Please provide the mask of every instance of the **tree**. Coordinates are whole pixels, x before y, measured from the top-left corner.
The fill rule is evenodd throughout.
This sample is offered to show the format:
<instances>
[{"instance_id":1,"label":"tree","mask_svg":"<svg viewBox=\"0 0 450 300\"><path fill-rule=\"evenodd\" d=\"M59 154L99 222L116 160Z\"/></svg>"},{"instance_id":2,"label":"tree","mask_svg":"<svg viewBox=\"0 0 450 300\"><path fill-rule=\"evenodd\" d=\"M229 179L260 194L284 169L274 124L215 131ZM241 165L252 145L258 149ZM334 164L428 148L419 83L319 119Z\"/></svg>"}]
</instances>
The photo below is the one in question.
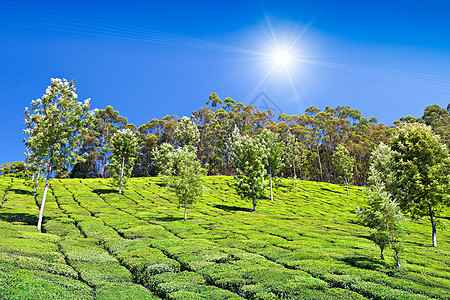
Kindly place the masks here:
<instances>
[{"instance_id":1,"label":"tree","mask_svg":"<svg viewBox=\"0 0 450 300\"><path fill-rule=\"evenodd\" d=\"M436 234L436 222L435 218L439 215L442 208L450 205L450 158L448 150L440 141L439 136L432 132L432 128L423 124L417 123L403 125L391 140L391 147L393 151L393 184L391 191L404 211L410 214L413 219L429 216L432 227L432 242L434 247L437 247Z\"/></svg>"},{"instance_id":2,"label":"tree","mask_svg":"<svg viewBox=\"0 0 450 300\"><path fill-rule=\"evenodd\" d=\"M27 165L25 162L21 161L16 161L12 163L8 163L0 165L0 176L6 176L20 178L24 178L29 177L31 172L27 169Z\"/></svg>"},{"instance_id":3,"label":"tree","mask_svg":"<svg viewBox=\"0 0 450 300\"><path fill-rule=\"evenodd\" d=\"M202 194L203 188L201 179L205 172L201 167L200 162L196 160L196 156L191 147L188 146L180 147L175 150L168 144L164 144L169 146L160 147L156 153L156 159L158 163L160 171L167 183L169 190L173 191L178 199L180 204L184 204L184 219L186 222L187 216L187 205L193 203L196 198Z\"/></svg>"},{"instance_id":4,"label":"tree","mask_svg":"<svg viewBox=\"0 0 450 300\"><path fill-rule=\"evenodd\" d=\"M425 124L431 126L436 134L440 135L442 144L443 142L450 148L450 115L448 111L448 108L450 108L450 104L448 105L447 110L443 108L436 104L430 105L425 108L422 118L424 120Z\"/></svg>"},{"instance_id":5,"label":"tree","mask_svg":"<svg viewBox=\"0 0 450 300\"><path fill-rule=\"evenodd\" d=\"M211 104L211 106L215 109L217 106L222 104L223 102L218 96L215 92L213 92L209 95L209 99L206 103L207 105Z\"/></svg>"},{"instance_id":6,"label":"tree","mask_svg":"<svg viewBox=\"0 0 450 300\"><path fill-rule=\"evenodd\" d=\"M384 259L383 252L386 246L390 245L391 249L393 249L395 253L395 257L398 269L401 273L400 255L403 229L403 223L405 219L402 211L397 202L392 199L391 195L384 190L382 185L373 185L368 190L368 208L358 208L357 213L363 224L371 228L370 239L380 247L380 253L381 259Z\"/></svg>"},{"instance_id":7,"label":"tree","mask_svg":"<svg viewBox=\"0 0 450 300\"><path fill-rule=\"evenodd\" d=\"M154 149L153 153L154 159L154 164L159 174L165 175L167 176L171 175L172 171L172 169L170 165L172 162L172 157L174 149L172 145L168 143L162 143L158 148Z\"/></svg>"},{"instance_id":8,"label":"tree","mask_svg":"<svg viewBox=\"0 0 450 300\"><path fill-rule=\"evenodd\" d=\"M178 120L179 121L178 126L175 131L175 140L178 147L189 146L197 149L198 144L200 140L200 134L196 124L189 118L183 117Z\"/></svg>"},{"instance_id":9,"label":"tree","mask_svg":"<svg viewBox=\"0 0 450 300\"><path fill-rule=\"evenodd\" d=\"M304 147L297 139L294 135L289 133L287 139L287 144L285 148L285 160L287 165L291 165L292 169L292 174L294 178L296 191L298 191L297 182L297 175L296 171L298 167L299 169L306 159L305 151Z\"/></svg>"},{"instance_id":10,"label":"tree","mask_svg":"<svg viewBox=\"0 0 450 300\"><path fill-rule=\"evenodd\" d=\"M74 81L69 82L65 79L52 78L51 82L41 99L32 100L30 109L25 108L25 118L26 130L23 132L28 135L28 140L25 140L25 144L28 151L27 155L30 160L36 162L40 162L42 166L46 166L47 177L40 209L37 228L41 230L43 214L48 187L49 182L52 172L57 172L67 168L76 162L82 160L81 156L75 151L80 144L80 134L86 127L86 118L90 104L89 98L82 103L77 101L78 97L74 90L76 90Z\"/></svg>"},{"instance_id":11,"label":"tree","mask_svg":"<svg viewBox=\"0 0 450 300\"><path fill-rule=\"evenodd\" d=\"M108 105L105 109L101 109L95 110L95 115L90 127L90 134L92 137L95 148L95 156L99 166L99 172L101 177L106 178L107 162L111 150L110 143L112 138L117 131L123 129L127 122L127 118L121 116L118 111L114 110L112 106Z\"/></svg>"},{"instance_id":12,"label":"tree","mask_svg":"<svg viewBox=\"0 0 450 300\"><path fill-rule=\"evenodd\" d=\"M119 194L121 194L123 181L130 176L133 169L136 158L137 150L138 152L139 146L138 141L134 133L129 129L122 129L114 134L111 140L110 170L114 177L119 183Z\"/></svg>"},{"instance_id":13,"label":"tree","mask_svg":"<svg viewBox=\"0 0 450 300\"><path fill-rule=\"evenodd\" d=\"M265 185L264 178L266 174L264 163L266 159L265 147L257 139L245 135L241 135L236 127L232 135L229 146L231 159L234 165L236 172L236 177L237 181L236 188L238 194L245 199L252 199L254 213L256 211L256 199L264 197Z\"/></svg>"},{"instance_id":14,"label":"tree","mask_svg":"<svg viewBox=\"0 0 450 300\"><path fill-rule=\"evenodd\" d=\"M268 130L269 129L264 129L261 134L261 143L265 146L266 154L266 159L265 164L269 174L270 188L271 201L273 201L273 187L272 178L274 174L276 175L281 169L283 167L283 163L282 159L284 152L284 145L277 134Z\"/></svg>"},{"instance_id":15,"label":"tree","mask_svg":"<svg viewBox=\"0 0 450 300\"><path fill-rule=\"evenodd\" d=\"M392 158L393 154L392 149L387 145L382 142L372 151L369 164L369 170L368 185L371 186L377 185L382 187L384 190L389 191L393 183L393 162Z\"/></svg>"},{"instance_id":16,"label":"tree","mask_svg":"<svg viewBox=\"0 0 450 300\"><path fill-rule=\"evenodd\" d=\"M333 164L336 170L337 174L342 176L344 179L346 185L347 191L347 195L349 195L349 191L348 187L349 181L353 175L352 171L355 164L355 162L354 158L350 157L349 152L342 144L339 144L336 149L336 151L333 156Z\"/></svg>"}]
</instances>

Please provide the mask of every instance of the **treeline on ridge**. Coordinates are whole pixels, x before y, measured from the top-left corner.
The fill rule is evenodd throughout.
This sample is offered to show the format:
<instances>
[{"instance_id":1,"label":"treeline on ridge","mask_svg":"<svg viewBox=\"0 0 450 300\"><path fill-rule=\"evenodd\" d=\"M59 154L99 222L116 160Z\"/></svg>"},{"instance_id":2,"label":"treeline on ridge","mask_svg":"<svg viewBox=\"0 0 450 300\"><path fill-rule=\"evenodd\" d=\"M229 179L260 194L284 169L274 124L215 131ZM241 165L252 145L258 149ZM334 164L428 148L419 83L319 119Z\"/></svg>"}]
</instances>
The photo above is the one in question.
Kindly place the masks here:
<instances>
[{"instance_id":1,"label":"treeline on ridge","mask_svg":"<svg viewBox=\"0 0 450 300\"><path fill-rule=\"evenodd\" d=\"M220 99L216 93L211 93L207 105L192 113L191 118L198 127L200 134L197 156L209 175L234 175L234 169L230 161L230 155L227 143L236 126L243 135L256 136L265 128L277 133L286 143L289 135L295 136L299 159L296 165L296 176L301 179L328 182L336 182L338 178L336 167L333 163L333 155L338 145L343 144L355 161L352 183L356 185L366 185L368 176L370 154L380 142L388 143L396 128L403 123L421 122L431 126L435 132L441 136L441 141L450 147L450 102L446 109L435 104L427 106L422 117L418 118L409 115L394 122L393 126L383 125L374 116L369 119L361 116L361 112L356 109L340 106L335 108L327 107L323 110L310 105L302 115L288 115L283 113L277 117L270 111L260 111L252 105L245 105L230 98ZM175 144L174 134L178 124L178 115L168 115L160 119L154 119L138 127L131 123L110 105L103 109L97 109L93 112L88 129L82 137L82 144L78 151L86 160L78 163L70 170L59 171L55 177L88 178L107 178L111 176L108 166L111 151L110 142L117 130L127 128L133 131L138 139L140 147L132 173L133 177L155 176L157 172L154 162L153 150L163 143ZM26 163L16 162L12 164L7 163L0 166L0 174L16 174L22 177L26 170ZM288 162L275 176L292 177L294 171Z\"/></svg>"},{"instance_id":2,"label":"treeline on ridge","mask_svg":"<svg viewBox=\"0 0 450 300\"><path fill-rule=\"evenodd\" d=\"M446 110L435 104L426 107L422 118L407 116L395 122L395 126L388 126L378 122L375 117L364 118L358 110L339 106L335 108L326 107L324 111L310 105L302 115L293 115L281 114L277 119L271 111L260 111L252 105L245 105L228 98L222 100L213 92L206 103L210 107L203 107L192 113L191 119L197 124L200 134L197 156L209 175L234 175L234 169L230 161L230 154L227 145L228 139L236 126L242 134L253 136L258 135L265 128L277 133L286 141L289 134L295 135L301 158L297 167L297 177L306 180L329 182L336 182L336 171L332 162L333 155L339 143L344 145L355 160L352 182L357 185L365 185L368 177L369 161L372 150L381 142L388 143L395 127L403 123L422 122L431 126L436 133L440 135L443 142L450 146L450 103ZM132 176L137 177L153 176L158 174L153 162L153 150L163 143L175 144L174 133L178 125L178 116L168 115L160 119L154 119L138 127L130 123L110 106L95 112L95 117L83 139L83 144L80 150L86 160L75 165L69 174L57 174L61 177L67 176L80 178L95 177L109 177L107 165L110 152L109 144L114 133L123 128L131 129L139 139L140 145ZM292 167L287 164L277 175L284 177L292 177Z\"/></svg>"}]
</instances>

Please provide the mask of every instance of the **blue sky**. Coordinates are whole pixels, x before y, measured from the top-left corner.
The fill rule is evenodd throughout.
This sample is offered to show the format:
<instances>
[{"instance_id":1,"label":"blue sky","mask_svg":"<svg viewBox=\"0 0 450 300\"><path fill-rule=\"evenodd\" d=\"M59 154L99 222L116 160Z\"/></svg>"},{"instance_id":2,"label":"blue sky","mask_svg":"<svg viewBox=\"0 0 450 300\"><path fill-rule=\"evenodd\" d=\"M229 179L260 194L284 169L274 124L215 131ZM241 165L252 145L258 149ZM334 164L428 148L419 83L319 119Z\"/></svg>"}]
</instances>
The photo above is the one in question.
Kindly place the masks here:
<instances>
[{"instance_id":1,"label":"blue sky","mask_svg":"<svg viewBox=\"0 0 450 300\"><path fill-rule=\"evenodd\" d=\"M111 105L138 126L154 118L160 118L168 114L187 115L205 105L208 95L214 91L222 98L229 97L249 105L262 91L286 114L301 114L307 106L314 105L321 109L341 105L359 109L365 117L375 116L386 125L408 114L420 117L426 105L435 104L446 107L450 100L450 6L447 1L177 1L0 1L0 99L1 103L0 118L0 163L23 159L23 110L32 100L41 97L52 77L75 78L80 100L91 97L93 109ZM271 57L278 45L281 49L288 48L293 58L286 69L275 65Z\"/></svg>"}]
</instances>

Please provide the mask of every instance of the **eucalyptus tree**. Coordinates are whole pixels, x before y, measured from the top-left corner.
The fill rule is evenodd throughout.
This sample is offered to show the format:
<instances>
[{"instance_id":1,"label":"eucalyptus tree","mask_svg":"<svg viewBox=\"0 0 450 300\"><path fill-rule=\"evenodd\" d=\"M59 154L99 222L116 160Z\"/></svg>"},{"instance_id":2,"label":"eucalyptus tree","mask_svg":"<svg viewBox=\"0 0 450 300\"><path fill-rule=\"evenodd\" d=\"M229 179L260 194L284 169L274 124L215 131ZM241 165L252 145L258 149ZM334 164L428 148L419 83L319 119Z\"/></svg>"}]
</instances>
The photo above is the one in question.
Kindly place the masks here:
<instances>
[{"instance_id":1,"label":"eucalyptus tree","mask_svg":"<svg viewBox=\"0 0 450 300\"><path fill-rule=\"evenodd\" d=\"M274 174L276 175L282 168L283 166L284 144L280 139L279 135L265 128L260 135L261 144L265 147L266 154L265 167L269 174L270 190L271 201L273 201L273 181L272 179Z\"/></svg>"},{"instance_id":2,"label":"eucalyptus tree","mask_svg":"<svg viewBox=\"0 0 450 300\"><path fill-rule=\"evenodd\" d=\"M109 157L111 150L110 143L112 138L116 132L124 128L127 124L127 118L121 116L118 111L114 110L112 106L108 105L105 109L101 109L95 110L95 117L91 125L90 129L90 133L93 137L95 139L94 143L97 159L99 166L100 177L106 178L107 165Z\"/></svg>"},{"instance_id":3,"label":"eucalyptus tree","mask_svg":"<svg viewBox=\"0 0 450 300\"><path fill-rule=\"evenodd\" d=\"M210 103L214 110L217 106L219 106L224 102L218 96L215 92L213 92L209 95L209 99L206 103L208 106Z\"/></svg>"},{"instance_id":4,"label":"eucalyptus tree","mask_svg":"<svg viewBox=\"0 0 450 300\"><path fill-rule=\"evenodd\" d=\"M341 144L339 144L336 149L336 151L333 156L333 164L338 175L342 176L346 185L347 193L348 196L349 194L349 190L348 188L349 182L353 174L353 169L355 164L355 160L349 155L349 151Z\"/></svg>"},{"instance_id":5,"label":"eucalyptus tree","mask_svg":"<svg viewBox=\"0 0 450 300\"><path fill-rule=\"evenodd\" d=\"M446 109L436 104L427 106L424 111L424 116L423 114L422 118L427 126L428 125L432 127L434 132L440 135L441 141L447 145L447 147L450 147L450 112L449 114L450 102Z\"/></svg>"},{"instance_id":6,"label":"eucalyptus tree","mask_svg":"<svg viewBox=\"0 0 450 300\"><path fill-rule=\"evenodd\" d=\"M238 128L236 127L231 137L229 145L230 155L236 171L237 184L235 186L238 194L245 199L252 199L254 213L256 210L256 199L264 197L265 185L264 178L266 174L264 163L266 159L266 153L265 148L258 139L245 135L241 135Z\"/></svg>"},{"instance_id":7,"label":"eucalyptus tree","mask_svg":"<svg viewBox=\"0 0 450 300\"><path fill-rule=\"evenodd\" d=\"M440 137L433 132L431 127L418 123L405 123L391 140L391 147L393 151L393 178L394 184L391 190L395 197L404 211L410 214L413 219L418 219L424 217L429 217L432 227L432 242L434 247L437 247L436 232L436 222L435 218L439 215L443 207L450 205L450 159L449 152L446 146L440 141Z\"/></svg>"},{"instance_id":8,"label":"eucalyptus tree","mask_svg":"<svg viewBox=\"0 0 450 300\"><path fill-rule=\"evenodd\" d=\"M301 142L297 140L296 136L290 133L289 133L286 140L285 155L284 159L285 159L287 165L291 165L292 173L295 183L295 188L298 192L297 181L297 174L296 170L302 166L306 160L305 149Z\"/></svg>"},{"instance_id":9,"label":"eucalyptus tree","mask_svg":"<svg viewBox=\"0 0 450 300\"><path fill-rule=\"evenodd\" d=\"M192 147L192 149L197 149L200 139L200 134L196 124L189 118L184 116L178 120L178 125L174 132L175 136L175 142L177 147L181 147L185 146Z\"/></svg>"},{"instance_id":10,"label":"eucalyptus tree","mask_svg":"<svg viewBox=\"0 0 450 300\"><path fill-rule=\"evenodd\" d=\"M40 166L45 166L47 176L42 201L40 207L37 229L41 230L44 208L49 182L52 172L57 172L72 165L78 161L83 160L76 150L80 144L80 134L86 127L88 111L90 104L89 98L82 103L77 101L78 96L75 92L75 86L74 81L69 82L65 79L52 78L50 83L41 99L33 100L30 107L25 109L25 120L26 128L24 132L29 138L24 140L27 149L28 159L34 162L40 162Z\"/></svg>"},{"instance_id":11,"label":"eucalyptus tree","mask_svg":"<svg viewBox=\"0 0 450 300\"><path fill-rule=\"evenodd\" d=\"M116 132L111 139L111 154L109 159L110 161L110 169L114 179L119 182L119 194L121 194L123 181L130 177L133 169L136 158L136 155L139 149L139 145L138 140L132 130L128 129L123 129Z\"/></svg>"},{"instance_id":12,"label":"eucalyptus tree","mask_svg":"<svg viewBox=\"0 0 450 300\"><path fill-rule=\"evenodd\" d=\"M31 179L34 186L34 188L33 195L36 196L41 172L41 170L43 167L40 161L35 161L33 160L37 158L36 157L32 157L28 151L26 154L27 157L26 162L28 170L32 173L32 177Z\"/></svg>"}]
</instances>

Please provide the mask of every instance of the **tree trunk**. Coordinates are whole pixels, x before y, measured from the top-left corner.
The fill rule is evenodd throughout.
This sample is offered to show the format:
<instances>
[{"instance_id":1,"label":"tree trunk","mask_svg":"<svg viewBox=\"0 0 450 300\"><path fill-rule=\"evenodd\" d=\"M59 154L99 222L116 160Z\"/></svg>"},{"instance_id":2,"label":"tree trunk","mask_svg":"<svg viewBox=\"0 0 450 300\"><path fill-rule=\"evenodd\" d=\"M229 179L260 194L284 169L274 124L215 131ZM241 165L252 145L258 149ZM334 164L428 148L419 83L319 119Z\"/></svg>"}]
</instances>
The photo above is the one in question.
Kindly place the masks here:
<instances>
[{"instance_id":1,"label":"tree trunk","mask_svg":"<svg viewBox=\"0 0 450 300\"><path fill-rule=\"evenodd\" d=\"M252 188L253 204L253 209L255 213L256 211L256 205L255 194L254 183L254 179L252 179Z\"/></svg>"},{"instance_id":2,"label":"tree trunk","mask_svg":"<svg viewBox=\"0 0 450 300\"><path fill-rule=\"evenodd\" d=\"M34 190L34 194L32 195L36 196L37 192L37 189L39 180L39 176L40 175L36 176L36 178Z\"/></svg>"},{"instance_id":3,"label":"tree trunk","mask_svg":"<svg viewBox=\"0 0 450 300\"><path fill-rule=\"evenodd\" d=\"M124 163L125 157L123 157L121 168L120 181L119 194L121 194L122 188L123 175L124 171Z\"/></svg>"},{"instance_id":4,"label":"tree trunk","mask_svg":"<svg viewBox=\"0 0 450 300\"><path fill-rule=\"evenodd\" d=\"M41 166L39 166L38 171L35 177L36 177L36 180L34 190L34 195L35 197L37 193L37 189L39 180L41 168Z\"/></svg>"},{"instance_id":5,"label":"tree trunk","mask_svg":"<svg viewBox=\"0 0 450 300\"><path fill-rule=\"evenodd\" d=\"M348 181L345 175L345 182L347 191L347 195L349 195Z\"/></svg>"},{"instance_id":6,"label":"tree trunk","mask_svg":"<svg viewBox=\"0 0 450 300\"><path fill-rule=\"evenodd\" d=\"M394 246L394 250L396 254L397 267L398 267L400 273L402 273L400 262L399 253L398 249L395 247Z\"/></svg>"},{"instance_id":7,"label":"tree trunk","mask_svg":"<svg viewBox=\"0 0 450 300\"><path fill-rule=\"evenodd\" d=\"M383 251L384 253L384 248L381 248L380 246L380 255L382 260L384 260L384 254Z\"/></svg>"},{"instance_id":8,"label":"tree trunk","mask_svg":"<svg viewBox=\"0 0 450 300\"><path fill-rule=\"evenodd\" d=\"M430 219L432 226L432 239L433 247L437 247L436 230L436 224L434 218L434 214L431 206L429 203L429 209Z\"/></svg>"},{"instance_id":9,"label":"tree trunk","mask_svg":"<svg viewBox=\"0 0 450 300\"><path fill-rule=\"evenodd\" d=\"M186 196L185 194L184 205L185 210L184 213L184 219L186 222L187 218L187 201Z\"/></svg>"},{"instance_id":10,"label":"tree trunk","mask_svg":"<svg viewBox=\"0 0 450 300\"><path fill-rule=\"evenodd\" d=\"M271 201L273 201L273 193L272 178L272 173L270 164L269 164L270 180L270 187Z\"/></svg>"},{"instance_id":11,"label":"tree trunk","mask_svg":"<svg viewBox=\"0 0 450 300\"><path fill-rule=\"evenodd\" d=\"M48 187L51 171L51 164L48 169L47 177L43 195L43 197L40 208L39 215L38 223L37 227L40 232L41 230L43 216L43 214L45 203L46 197L48 189Z\"/></svg>"},{"instance_id":12,"label":"tree trunk","mask_svg":"<svg viewBox=\"0 0 450 300\"><path fill-rule=\"evenodd\" d=\"M106 178L106 153L105 153L102 163L102 178Z\"/></svg>"},{"instance_id":13,"label":"tree trunk","mask_svg":"<svg viewBox=\"0 0 450 300\"><path fill-rule=\"evenodd\" d=\"M296 191L298 191L297 186L296 170L294 169L296 168L295 163L295 158L293 158L293 172L294 176L295 186Z\"/></svg>"},{"instance_id":14,"label":"tree trunk","mask_svg":"<svg viewBox=\"0 0 450 300\"><path fill-rule=\"evenodd\" d=\"M319 165L320 171L320 176L322 183L323 181L323 175L322 166L320 158L319 148L318 143L316 147L317 152Z\"/></svg>"}]
</instances>

